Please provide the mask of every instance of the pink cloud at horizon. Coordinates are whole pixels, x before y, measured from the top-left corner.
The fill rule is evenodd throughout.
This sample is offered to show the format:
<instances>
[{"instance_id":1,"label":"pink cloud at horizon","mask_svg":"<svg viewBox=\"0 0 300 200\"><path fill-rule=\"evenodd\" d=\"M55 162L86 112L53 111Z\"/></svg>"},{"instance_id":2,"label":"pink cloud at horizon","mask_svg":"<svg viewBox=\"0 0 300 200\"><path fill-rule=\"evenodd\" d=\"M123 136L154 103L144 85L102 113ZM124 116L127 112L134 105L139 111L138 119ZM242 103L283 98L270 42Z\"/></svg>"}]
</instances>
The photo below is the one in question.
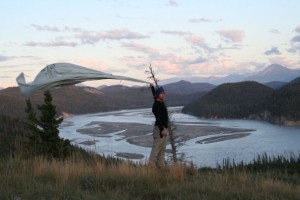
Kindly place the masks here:
<instances>
[{"instance_id":1,"label":"pink cloud at horizon","mask_svg":"<svg viewBox=\"0 0 300 200\"><path fill-rule=\"evenodd\" d=\"M216 32L221 35L226 41L233 42L242 42L245 35L245 32L242 30L221 30Z\"/></svg>"}]
</instances>

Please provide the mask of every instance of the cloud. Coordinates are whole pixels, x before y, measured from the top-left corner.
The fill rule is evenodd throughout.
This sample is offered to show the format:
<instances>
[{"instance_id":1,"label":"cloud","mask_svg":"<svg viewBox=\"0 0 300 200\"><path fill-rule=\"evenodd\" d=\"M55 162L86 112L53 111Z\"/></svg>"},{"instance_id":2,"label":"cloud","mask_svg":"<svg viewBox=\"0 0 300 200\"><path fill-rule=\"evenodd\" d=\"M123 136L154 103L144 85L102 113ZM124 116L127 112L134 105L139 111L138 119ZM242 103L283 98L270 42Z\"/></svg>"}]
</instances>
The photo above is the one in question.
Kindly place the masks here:
<instances>
[{"instance_id":1,"label":"cloud","mask_svg":"<svg viewBox=\"0 0 300 200\"><path fill-rule=\"evenodd\" d=\"M9 76L0 76L0 78L7 79L13 78Z\"/></svg>"},{"instance_id":2,"label":"cloud","mask_svg":"<svg viewBox=\"0 0 300 200\"><path fill-rule=\"evenodd\" d=\"M292 43L290 48L286 50L289 52L295 54L300 54L300 43Z\"/></svg>"},{"instance_id":3,"label":"cloud","mask_svg":"<svg viewBox=\"0 0 300 200\"><path fill-rule=\"evenodd\" d=\"M123 43L122 46L131 50L147 54L148 55L157 55L159 54L158 50L157 50L153 48L148 47L141 44L136 43L132 42L128 43Z\"/></svg>"},{"instance_id":4,"label":"cloud","mask_svg":"<svg viewBox=\"0 0 300 200\"><path fill-rule=\"evenodd\" d=\"M279 47L272 47L271 49L264 52L264 54L269 56L270 55L280 55L281 53L278 48Z\"/></svg>"},{"instance_id":5,"label":"cloud","mask_svg":"<svg viewBox=\"0 0 300 200\"><path fill-rule=\"evenodd\" d=\"M14 68L19 66L10 66L6 65L4 66L0 66L1 69L9 69Z\"/></svg>"},{"instance_id":6,"label":"cloud","mask_svg":"<svg viewBox=\"0 0 300 200\"><path fill-rule=\"evenodd\" d=\"M270 33L279 34L280 33L278 29L272 29L271 28Z\"/></svg>"},{"instance_id":7,"label":"cloud","mask_svg":"<svg viewBox=\"0 0 300 200\"><path fill-rule=\"evenodd\" d=\"M300 46L292 46L291 48L287 49L288 52L296 54L299 53L300 55Z\"/></svg>"},{"instance_id":8,"label":"cloud","mask_svg":"<svg viewBox=\"0 0 300 200\"><path fill-rule=\"evenodd\" d=\"M275 63L276 63L289 68L292 66L296 66L295 65L297 66L297 63L294 62L281 55L279 56L269 57L269 62L270 64Z\"/></svg>"},{"instance_id":9,"label":"cloud","mask_svg":"<svg viewBox=\"0 0 300 200\"><path fill-rule=\"evenodd\" d=\"M169 54L159 54L153 57L133 56L125 56L120 59L121 62L126 64L130 69L135 69L139 71L143 71L149 67L146 67L150 64L155 69L153 70L159 74L157 75L175 75L177 76L181 74L184 69L182 66L182 58L175 56L177 55Z\"/></svg>"},{"instance_id":10,"label":"cloud","mask_svg":"<svg viewBox=\"0 0 300 200\"><path fill-rule=\"evenodd\" d=\"M154 60L151 64L159 69L158 71L163 73L159 73L160 74L164 73L165 74L169 75L173 75L177 76L181 74L182 74L184 69L180 68L179 68L177 64L172 62L169 60Z\"/></svg>"},{"instance_id":11,"label":"cloud","mask_svg":"<svg viewBox=\"0 0 300 200\"><path fill-rule=\"evenodd\" d=\"M226 42L242 42L244 37L244 31L240 30L220 30L222 31L217 31L217 33L221 35Z\"/></svg>"},{"instance_id":12,"label":"cloud","mask_svg":"<svg viewBox=\"0 0 300 200\"><path fill-rule=\"evenodd\" d=\"M164 54L160 53L158 50L140 44L132 43L123 43L123 46L131 50L144 53L147 55L145 56L140 55L130 56L125 56L120 58L120 62L125 63L129 68L133 69L141 70L141 68L145 69L149 62L160 74L164 74L169 76L173 75L177 76L186 74L190 74L190 71L186 69L186 66L199 63L205 61L198 58L199 59L191 58L187 58L170 53Z\"/></svg>"},{"instance_id":13,"label":"cloud","mask_svg":"<svg viewBox=\"0 0 300 200\"><path fill-rule=\"evenodd\" d=\"M101 40L121 40L125 39L129 40L134 39L141 39L148 38L151 36L144 35L134 32L131 31L127 29L121 29L119 30L114 30L99 32L82 31L75 34L75 37L81 40L83 42L81 43L89 44L93 44Z\"/></svg>"},{"instance_id":14,"label":"cloud","mask_svg":"<svg viewBox=\"0 0 300 200\"><path fill-rule=\"evenodd\" d=\"M189 22L195 23L206 22L212 22L212 20L211 19L201 18L192 18L194 19L189 19Z\"/></svg>"},{"instance_id":15,"label":"cloud","mask_svg":"<svg viewBox=\"0 0 300 200\"><path fill-rule=\"evenodd\" d=\"M111 69L108 66L108 65L101 61L97 60L96 61L94 60L85 59L83 60L79 60L78 63L79 65L86 66L93 69L100 71L106 72L110 71L111 73Z\"/></svg>"},{"instance_id":16,"label":"cloud","mask_svg":"<svg viewBox=\"0 0 300 200\"><path fill-rule=\"evenodd\" d=\"M160 31L165 34L176 35L182 36L186 35L190 35L191 33L183 31Z\"/></svg>"},{"instance_id":17,"label":"cloud","mask_svg":"<svg viewBox=\"0 0 300 200\"><path fill-rule=\"evenodd\" d=\"M220 22L224 20L220 19L215 19L201 18L194 18L187 20L192 23L203 23L216 22Z\"/></svg>"},{"instance_id":18,"label":"cloud","mask_svg":"<svg viewBox=\"0 0 300 200\"><path fill-rule=\"evenodd\" d=\"M206 45L205 40L204 38L200 36L193 35L191 36L185 37L185 40L193 45L204 48L207 48L207 43Z\"/></svg>"},{"instance_id":19,"label":"cloud","mask_svg":"<svg viewBox=\"0 0 300 200\"><path fill-rule=\"evenodd\" d=\"M79 28L73 27L75 28L69 27L64 27L65 32L66 31L77 32L84 32L85 30L81 28Z\"/></svg>"},{"instance_id":20,"label":"cloud","mask_svg":"<svg viewBox=\"0 0 300 200\"><path fill-rule=\"evenodd\" d=\"M169 0L167 4L167 5L172 6L178 6L178 4L176 0Z\"/></svg>"},{"instance_id":21,"label":"cloud","mask_svg":"<svg viewBox=\"0 0 300 200\"><path fill-rule=\"evenodd\" d=\"M296 32L300 33L300 24L299 26L295 28L295 30Z\"/></svg>"},{"instance_id":22,"label":"cloud","mask_svg":"<svg viewBox=\"0 0 300 200\"><path fill-rule=\"evenodd\" d=\"M65 27L61 30L55 27L43 26L32 24L32 25L36 30L41 31L64 32L62 31L69 32L70 32L74 34L73 36L75 39L79 39L81 44L94 44L102 40L121 40L125 39L129 40L136 39L140 39L149 38L150 36L131 31L125 28L124 29L120 29L105 31L91 31L80 28ZM43 42L33 42L33 41L25 43L26 46L70 46L74 47L78 45L80 43L73 42L69 42L65 41L60 38L58 38L54 40L54 41L42 43Z\"/></svg>"},{"instance_id":23,"label":"cloud","mask_svg":"<svg viewBox=\"0 0 300 200\"><path fill-rule=\"evenodd\" d=\"M147 56L139 55L135 54L134 56L125 56L120 58L120 62L125 63L126 66L132 70L135 69L139 71L144 70L150 62L159 76L196 76L200 74L201 76L222 75L226 75L234 73L240 73L242 69L238 67L234 68L232 64L232 60L229 58L227 59L223 57L221 58L217 55L213 56L209 54L207 55L197 54L196 56L193 54L181 55L183 54L174 54L170 53L164 54L159 52L155 50L155 54L151 54L150 48L143 45L140 46L136 44L129 43L128 46L131 46L132 50L143 52L148 52Z\"/></svg>"},{"instance_id":24,"label":"cloud","mask_svg":"<svg viewBox=\"0 0 300 200\"><path fill-rule=\"evenodd\" d=\"M186 64L199 64L204 63L209 61L209 59L201 57L199 57L195 59L187 62Z\"/></svg>"},{"instance_id":25,"label":"cloud","mask_svg":"<svg viewBox=\"0 0 300 200\"><path fill-rule=\"evenodd\" d=\"M297 43L300 42L300 35L296 36L291 39L291 42Z\"/></svg>"},{"instance_id":26,"label":"cloud","mask_svg":"<svg viewBox=\"0 0 300 200\"><path fill-rule=\"evenodd\" d=\"M42 26L34 24L32 24L32 28L33 26L36 30L41 31L47 31L56 32L60 32L60 30L56 27L50 27L46 25Z\"/></svg>"},{"instance_id":27,"label":"cloud","mask_svg":"<svg viewBox=\"0 0 300 200\"><path fill-rule=\"evenodd\" d=\"M150 38L150 36L141 34L136 32L131 31L125 28L124 29L120 29L105 31L99 32L93 31L89 31L78 28L72 28L66 27L65 30L67 30L75 32L75 38L76 38L80 39L83 43L92 44L102 40L123 40L125 39L129 40L138 39Z\"/></svg>"},{"instance_id":28,"label":"cloud","mask_svg":"<svg viewBox=\"0 0 300 200\"><path fill-rule=\"evenodd\" d=\"M64 46L75 47L79 44L75 42L70 42L64 41L60 39L56 39L56 40L49 42L39 42L31 41L24 44L22 45L26 46L35 47L41 46L39 47L59 47Z\"/></svg>"},{"instance_id":29,"label":"cloud","mask_svg":"<svg viewBox=\"0 0 300 200\"><path fill-rule=\"evenodd\" d=\"M15 58L13 57L12 57L0 55L0 62L9 60Z\"/></svg>"},{"instance_id":30,"label":"cloud","mask_svg":"<svg viewBox=\"0 0 300 200\"><path fill-rule=\"evenodd\" d=\"M291 44L290 42L291 47L288 49L287 50L288 52L296 54L300 54L300 35L297 35L295 36L290 40ZM300 33L300 24L295 30L296 32Z\"/></svg>"}]
</instances>

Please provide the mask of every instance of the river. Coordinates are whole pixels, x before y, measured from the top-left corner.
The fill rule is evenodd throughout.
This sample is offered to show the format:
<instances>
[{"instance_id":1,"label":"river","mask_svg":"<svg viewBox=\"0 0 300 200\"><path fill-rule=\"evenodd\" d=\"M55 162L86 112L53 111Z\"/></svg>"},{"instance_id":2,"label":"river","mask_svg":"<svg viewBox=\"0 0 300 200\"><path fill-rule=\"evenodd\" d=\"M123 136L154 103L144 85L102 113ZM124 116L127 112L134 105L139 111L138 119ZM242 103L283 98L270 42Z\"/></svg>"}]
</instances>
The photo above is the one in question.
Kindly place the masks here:
<instances>
[{"instance_id":1,"label":"river","mask_svg":"<svg viewBox=\"0 0 300 200\"><path fill-rule=\"evenodd\" d=\"M193 126L200 130L208 126L220 127L219 132L215 132L211 134L192 138L188 140L180 147L179 152L185 153L186 161L190 161L199 167L215 167L226 159L233 160L237 163L242 161L247 164L255 159L259 155L266 153L270 156L284 155L289 157L292 154L300 155L300 127L288 127L270 124L266 122L251 120L203 120L193 116L181 113L181 107L169 108L173 112L172 119L175 124L179 124L187 126ZM145 109L124 110L72 116L64 119L60 127L60 137L71 140L73 144L80 146L88 150L96 152L102 155L116 156L118 152L144 155L140 158L131 160L143 163L147 162L150 154L151 148L146 146L133 144L128 142L123 134L126 129L104 134L83 134L77 130L87 128L97 130L101 130L101 123L126 123L128 124L137 123L148 127L153 126L154 118L149 107ZM222 128L255 129L243 137L229 139L206 143L197 143L197 141L204 141L208 139L216 138L216 135L229 135L222 132ZM151 137L151 132L148 128L145 133L142 128L140 137ZM92 142L88 146L86 141ZM171 149L170 144L166 148ZM99 121L100 125L95 123ZM133 138L138 136L134 134Z\"/></svg>"}]
</instances>

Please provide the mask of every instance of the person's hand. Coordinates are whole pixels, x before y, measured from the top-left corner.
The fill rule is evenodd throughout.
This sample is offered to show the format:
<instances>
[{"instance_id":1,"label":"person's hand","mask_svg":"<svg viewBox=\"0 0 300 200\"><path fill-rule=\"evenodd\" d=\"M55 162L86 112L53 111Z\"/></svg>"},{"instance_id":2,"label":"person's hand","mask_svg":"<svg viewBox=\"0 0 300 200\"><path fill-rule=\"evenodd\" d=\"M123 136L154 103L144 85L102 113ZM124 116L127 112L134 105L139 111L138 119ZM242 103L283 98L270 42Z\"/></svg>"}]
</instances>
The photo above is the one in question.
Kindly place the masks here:
<instances>
[{"instance_id":1,"label":"person's hand","mask_svg":"<svg viewBox=\"0 0 300 200\"><path fill-rule=\"evenodd\" d=\"M161 131L161 134L163 137L168 135L168 133L167 129L163 129L165 130Z\"/></svg>"}]
</instances>

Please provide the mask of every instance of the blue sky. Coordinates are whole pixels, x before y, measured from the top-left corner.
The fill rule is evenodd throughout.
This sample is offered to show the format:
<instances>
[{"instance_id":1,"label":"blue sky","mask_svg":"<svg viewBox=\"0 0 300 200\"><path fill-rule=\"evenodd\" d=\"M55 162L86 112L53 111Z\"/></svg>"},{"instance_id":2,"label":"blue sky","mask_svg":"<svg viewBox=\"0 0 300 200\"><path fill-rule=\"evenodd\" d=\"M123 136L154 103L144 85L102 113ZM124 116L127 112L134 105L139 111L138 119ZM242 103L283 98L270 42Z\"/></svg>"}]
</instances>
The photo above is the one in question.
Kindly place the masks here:
<instances>
[{"instance_id":1,"label":"blue sky","mask_svg":"<svg viewBox=\"0 0 300 200\"><path fill-rule=\"evenodd\" d=\"M175 77L200 76L224 76L235 73L248 73L263 69L274 62L292 69L300 68L300 0L214 0L210 1L204 0L43 0L12 0L6 1L0 0L0 23L1 29L0 36L0 87L17 86L15 79L20 72L24 72L28 82L32 81L40 70L49 64L60 62L69 62L116 75L122 75L140 79L147 80L145 72L150 63L156 72L158 78L163 79ZM96 86L110 84L120 84L118 81L86 81L85 85Z\"/></svg>"}]
</instances>

